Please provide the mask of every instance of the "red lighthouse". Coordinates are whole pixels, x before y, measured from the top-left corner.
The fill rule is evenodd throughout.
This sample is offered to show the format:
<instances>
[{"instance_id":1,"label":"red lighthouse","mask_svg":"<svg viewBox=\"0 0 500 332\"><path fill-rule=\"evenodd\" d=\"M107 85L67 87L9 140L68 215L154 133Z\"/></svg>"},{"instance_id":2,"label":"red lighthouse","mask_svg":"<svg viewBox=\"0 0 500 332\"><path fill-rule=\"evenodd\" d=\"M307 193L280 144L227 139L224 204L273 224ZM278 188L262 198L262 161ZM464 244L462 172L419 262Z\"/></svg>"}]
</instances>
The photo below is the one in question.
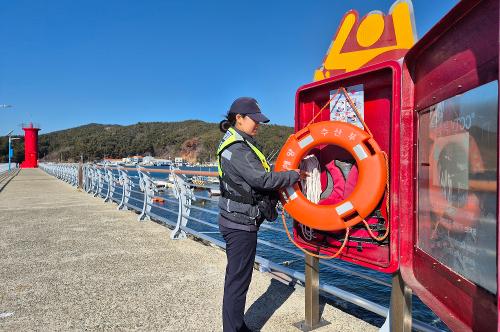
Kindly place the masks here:
<instances>
[{"instance_id":1,"label":"red lighthouse","mask_svg":"<svg viewBox=\"0 0 500 332\"><path fill-rule=\"evenodd\" d=\"M31 122L29 126L21 128L25 131L25 160L21 163L21 168L34 168L38 167L38 134L39 128L35 128Z\"/></svg>"}]
</instances>

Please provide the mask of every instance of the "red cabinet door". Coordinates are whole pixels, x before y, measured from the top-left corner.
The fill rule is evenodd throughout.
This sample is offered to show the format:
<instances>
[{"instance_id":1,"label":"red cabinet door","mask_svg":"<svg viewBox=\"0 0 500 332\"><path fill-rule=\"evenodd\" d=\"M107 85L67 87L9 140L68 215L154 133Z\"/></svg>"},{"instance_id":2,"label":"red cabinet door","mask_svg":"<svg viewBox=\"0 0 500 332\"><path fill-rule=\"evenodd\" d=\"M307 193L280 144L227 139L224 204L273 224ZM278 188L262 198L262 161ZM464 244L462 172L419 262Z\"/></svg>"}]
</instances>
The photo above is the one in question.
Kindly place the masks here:
<instances>
[{"instance_id":1,"label":"red cabinet door","mask_svg":"<svg viewBox=\"0 0 500 332\"><path fill-rule=\"evenodd\" d=\"M404 280L425 303L453 330L493 331L498 329L497 289L498 285L498 141L499 110L498 106L499 0L464 0L458 4L409 51L404 60L401 121L401 138L400 207L399 212L401 238L400 267Z\"/></svg>"}]
</instances>

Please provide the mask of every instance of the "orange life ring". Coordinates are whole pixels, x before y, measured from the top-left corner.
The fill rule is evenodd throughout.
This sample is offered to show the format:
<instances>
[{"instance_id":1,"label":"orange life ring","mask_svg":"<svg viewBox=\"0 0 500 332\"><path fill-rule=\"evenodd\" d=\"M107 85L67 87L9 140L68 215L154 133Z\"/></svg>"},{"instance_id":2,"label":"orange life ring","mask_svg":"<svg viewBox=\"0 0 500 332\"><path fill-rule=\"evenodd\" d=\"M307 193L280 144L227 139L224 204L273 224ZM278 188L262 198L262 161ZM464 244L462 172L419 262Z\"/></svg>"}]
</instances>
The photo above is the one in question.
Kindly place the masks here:
<instances>
[{"instance_id":1,"label":"orange life ring","mask_svg":"<svg viewBox=\"0 0 500 332\"><path fill-rule=\"evenodd\" d=\"M275 165L275 171L281 171L299 168L300 162L310 149L319 145L338 145L353 155L360 173L354 190L345 200L333 205L320 205L310 202L302 193L297 183L281 191L280 199L286 211L295 219L301 223L312 228L325 231L337 231L352 227L362 221L376 208L383 196L385 190L387 178L387 168L384 154L372 136L365 131L351 124L335 121L325 121L312 124L290 136L281 150Z\"/></svg>"}]
</instances>

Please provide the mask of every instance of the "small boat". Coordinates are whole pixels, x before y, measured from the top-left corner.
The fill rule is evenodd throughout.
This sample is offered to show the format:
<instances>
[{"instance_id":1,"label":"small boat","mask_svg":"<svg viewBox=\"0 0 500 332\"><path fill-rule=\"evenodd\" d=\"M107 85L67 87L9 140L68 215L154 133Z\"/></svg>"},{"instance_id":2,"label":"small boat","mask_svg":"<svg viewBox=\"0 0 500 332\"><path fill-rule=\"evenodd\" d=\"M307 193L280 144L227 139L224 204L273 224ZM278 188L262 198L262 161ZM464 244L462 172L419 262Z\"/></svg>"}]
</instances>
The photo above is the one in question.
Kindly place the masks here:
<instances>
[{"instance_id":1,"label":"small boat","mask_svg":"<svg viewBox=\"0 0 500 332\"><path fill-rule=\"evenodd\" d=\"M154 180L153 182L157 190L161 192L161 191L165 191L169 186L169 182L164 180Z\"/></svg>"},{"instance_id":2,"label":"small boat","mask_svg":"<svg viewBox=\"0 0 500 332\"><path fill-rule=\"evenodd\" d=\"M192 179L192 183L196 185L203 186L206 184L206 181L205 181L201 179Z\"/></svg>"},{"instance_id":3,"label":"small boat","mask_svg":"<svg viewBox=\"0 0 500 332\"><path fill-rule=\"evenodd\" d=\"M220 196L221 192L219 188L209 188L209 190L208 191L210 196Z\"/></svg>"}]
</instances>

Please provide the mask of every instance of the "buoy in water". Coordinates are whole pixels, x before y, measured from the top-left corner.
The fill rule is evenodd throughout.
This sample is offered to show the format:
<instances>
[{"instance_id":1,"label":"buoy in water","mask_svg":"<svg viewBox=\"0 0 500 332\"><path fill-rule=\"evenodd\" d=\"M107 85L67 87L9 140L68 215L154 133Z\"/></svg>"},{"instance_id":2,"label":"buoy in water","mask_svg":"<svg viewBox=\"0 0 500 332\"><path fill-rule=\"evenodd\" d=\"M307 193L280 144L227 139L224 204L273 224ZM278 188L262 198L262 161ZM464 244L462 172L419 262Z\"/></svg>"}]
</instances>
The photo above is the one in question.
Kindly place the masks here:
<instances>
[{"instance_id":1,"label":"buoy in water","mask_svg":"<svg viewBox=\"0 0 500 332\"><path fill-rule=\"evenodd\" d=\"M152 201L158 203L164 203L165 201L165 199L160 197L153 197Z\"/></svg>"}]
</instances>

